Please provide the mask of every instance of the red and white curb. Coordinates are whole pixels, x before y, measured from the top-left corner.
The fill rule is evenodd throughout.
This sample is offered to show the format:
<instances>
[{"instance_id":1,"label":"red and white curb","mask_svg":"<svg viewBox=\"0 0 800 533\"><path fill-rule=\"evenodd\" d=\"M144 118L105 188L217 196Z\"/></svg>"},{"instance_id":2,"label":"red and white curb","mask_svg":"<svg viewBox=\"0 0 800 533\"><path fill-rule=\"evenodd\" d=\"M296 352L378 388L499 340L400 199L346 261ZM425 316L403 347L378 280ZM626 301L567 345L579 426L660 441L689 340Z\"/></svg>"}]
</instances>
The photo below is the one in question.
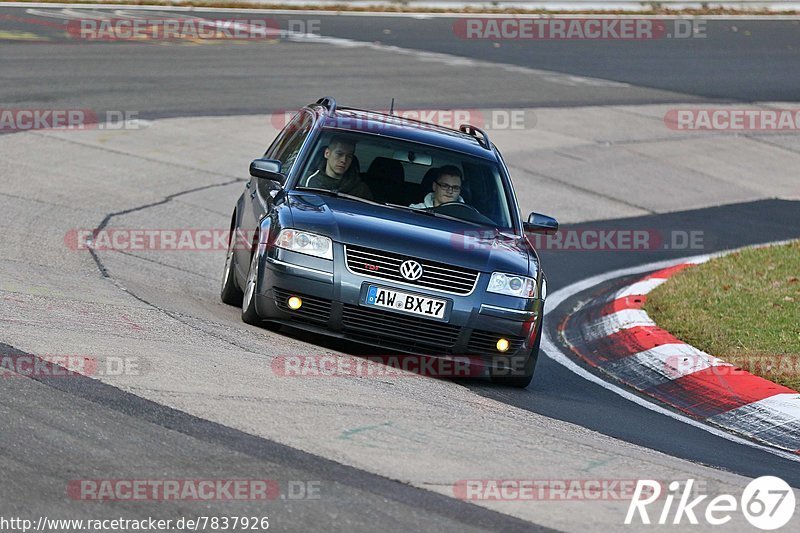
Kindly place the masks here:
<instances>
[{"instance_id":1,"label":"red and white curb","mask_svg":"<svg viewBox=\"0 0 800 533\"><path fill-rule=\"evenodd\" d=\"M656 325L643 309L647 294L679 271L710 258L703 256L658 270L598 301L592 301L567 317L560 327L563 336L574 353L587 363L620 382L702 421L794 454L800 454L800 393L747 372L681 341Z\"/></svg>"}]
</instances>

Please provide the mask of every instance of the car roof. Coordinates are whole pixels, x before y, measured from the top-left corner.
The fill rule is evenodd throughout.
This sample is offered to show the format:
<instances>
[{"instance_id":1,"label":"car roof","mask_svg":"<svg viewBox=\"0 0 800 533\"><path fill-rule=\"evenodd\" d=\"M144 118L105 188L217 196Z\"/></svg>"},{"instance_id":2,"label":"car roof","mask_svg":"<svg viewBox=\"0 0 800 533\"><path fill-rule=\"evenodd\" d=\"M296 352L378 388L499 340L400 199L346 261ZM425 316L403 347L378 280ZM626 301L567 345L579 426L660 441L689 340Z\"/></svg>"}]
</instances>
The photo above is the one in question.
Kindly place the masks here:
<instances>
[{"instance_id":1,"label":"car roof","mask_svg":"<svg viewBox=\"0 0 800 533\"><path fill-rule=\"evenodd\" d=\"M497 162L498 160L493 148L486 148L476 136L460 131L429 123L374 111L345 107L336 107L332 113L324 107L311 104L322 118L322 127L377 134L388 137L421 143L467 154Z\"/></svg>"}]
</instances>

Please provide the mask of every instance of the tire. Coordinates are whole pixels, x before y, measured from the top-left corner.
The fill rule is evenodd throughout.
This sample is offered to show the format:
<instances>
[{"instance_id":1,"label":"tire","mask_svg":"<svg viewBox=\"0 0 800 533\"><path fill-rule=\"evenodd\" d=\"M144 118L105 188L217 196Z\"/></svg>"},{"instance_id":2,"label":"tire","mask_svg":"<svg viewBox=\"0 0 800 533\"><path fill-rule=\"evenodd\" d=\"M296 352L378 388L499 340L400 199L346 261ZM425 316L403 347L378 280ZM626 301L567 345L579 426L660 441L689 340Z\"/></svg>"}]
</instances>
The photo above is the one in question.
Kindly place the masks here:
<instances>
[{"instance_id":1,"label":"tire","mask_svg":"<svg viewBox=\"0 0 800 533\"><path fill-rule=\"evenodd\" d=\"M511 387L520 388L526 388L531 382L533 378L538 357L541 340L543 324L540 324L539 329L535 343L529 354L522 371L511 375L492 375L491 380L494 384Z\"/></svg>"},{"instance_id":2,"label":"tire","mask_svg":"<svg viewBox=\"0 0 800 533\"><path fill-rule=\"evenodd\" d=\"M254 247L251 260L242 301L242 320L247 323L253 325L261 325L262 321L257 312L255 304L257 290L258 272L258 247L257 243Z\"/></svg>"},{"instance_id":3,"label":"tire","mask_svg":"<svg viewBox=\"0 0 800 533\"><path fill-rule=\"evenodd\" d=\"M235 244L235 228L229 233L229 241L221 287L220 296L222 302L229 305L238 306L242 306L243 291L239 288L235 278L235 258L234 254Z\"/></svg>"}]
</instances>

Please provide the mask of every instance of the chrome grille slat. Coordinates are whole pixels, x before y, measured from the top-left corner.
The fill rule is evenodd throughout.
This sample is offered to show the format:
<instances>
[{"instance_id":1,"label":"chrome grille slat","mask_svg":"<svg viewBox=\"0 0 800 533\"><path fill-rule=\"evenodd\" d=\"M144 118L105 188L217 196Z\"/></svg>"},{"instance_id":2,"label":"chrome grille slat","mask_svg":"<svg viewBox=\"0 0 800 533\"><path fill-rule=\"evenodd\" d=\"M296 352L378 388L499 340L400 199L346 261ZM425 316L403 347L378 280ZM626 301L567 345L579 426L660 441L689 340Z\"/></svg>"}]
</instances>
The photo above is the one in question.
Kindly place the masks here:
<instances>
[{"instance_id":1,"label":"chrome grille slat","mask_svg":"<svg viewBox=\"0 0 800 533\"><path fill-rule=\"evenodd\" d=\"M450 268L438 267L434 265L429 264L424 265L428 270L432 270L436 271L437 270L446 271L444 272L438 272L439 275L459 275L463 276L463 271L455 270ZM446 274L445 272L453 272L455 274Z\"/></svg>"},{"instance_id":2,"label":"chrome grille slat","mask_svg":"<svg viewBox=\"0 0 800 533\"><path fill-rule=\"evenodd\" d=\"M356 274L374 278L400 282L408 285L461 295L468 295L475 289L479 275L478 271L456 267L423 259L416 258L379 250L373 250L351 245L345 245L345 262L348 270ZM410 259L419 262L423 269L423 276L413 282L402 277L399 272L401 263ZM374 264L379 267L378 271L359 265L360 262Z\"/></svg>"},{"instance_id":3,"label":"chrome grille slat","mask_svg":"<svg viewBox=\"0 0 800 533\"><path fill-rule=\"evenodd\" d=\"M378 257L389 260L398 262L398 264L403 261L398 258L399 257L394 257L372 252L366 249L360 248L356 248L348 245L349 254L350 253L372 257Z\"/></svg>"},{"instance_id":4,"label":"chrome grille slat","mask_svg":"<svg viewBox=\"0 0 800 533\"><path fill-rule=\"evenodd\" d=\"M379 277L391 277L391 279L395 279L405 281L401 275L390 272L381 272L382 275ZM369 274L376 272L368 269L364 269L356 267L359 272L363 272ZM351 264L351 270L353 268Z\"/></svg>"},{"instance_id":5,"label":"chrome grille slat","mask_svg":"<svg viewBox=\"0 0 800 533\"><path fill-rule=\"evenodd\" d=\"M471 289L472 285L464 285L456 286L452 284L446 283L438 282L434 280L425 280L421 279L414 283L417 285L425 287L437 288L442 287L449 287L448 291L455 289L461 292L466 293ZM401 280L405 283L407 280Z\"/></svg>"},{"instance_id":6,"label":"chrome grille slat","mask_svg":"<svg viewBox=\"0 0 800 533\"><path fill-rule=\"evenodd\" d=\"M354 261L359 261L381 264L385 264L394 267L398 267L400 263L398 262L393 262L385 261L381 259L370 258L366 258L355 256L350 259Z\"/></svg>"},{"instance_id":7,"label":"chrome grille slat","mask_svg":"<svg viewBox=\"0 0 800 533\"><path fill-rule=\"evenodd\" d=\"M458 275L454 274L448 274L436 272L432 272L431 270L426 270L423 276L429 277L433 277L447 281L459 282L466 283L471 285L471 282L464 280L463 276Z\"/></svg>"},{"instance_id":8,"label":"chrome grille slat","mask_svg":"<svg viewBox=\"0 0 800 533\"><path fill-rule=\"evenodd\" d=\"M451 280L449 279L436 277L428 275L424 275L423 278L427 278L425 281L433 282L448 283L456 284L471 287L472 283L461 280Z\"/></svg>"}]
</instances>

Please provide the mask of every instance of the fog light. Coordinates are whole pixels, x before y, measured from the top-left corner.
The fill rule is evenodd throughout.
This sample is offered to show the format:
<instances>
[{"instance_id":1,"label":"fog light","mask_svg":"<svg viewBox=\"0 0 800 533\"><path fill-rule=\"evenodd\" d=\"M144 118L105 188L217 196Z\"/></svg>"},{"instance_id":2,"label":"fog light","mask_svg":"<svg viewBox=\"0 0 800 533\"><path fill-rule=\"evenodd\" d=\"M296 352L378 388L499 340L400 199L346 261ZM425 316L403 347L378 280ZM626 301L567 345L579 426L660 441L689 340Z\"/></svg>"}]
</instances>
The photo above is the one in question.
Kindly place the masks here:
<instances>
[{"instance_id":1,"label":"fog light","mask_svg":"<svg viewBox=\"0 0 800 533\"><path fill-rule=\"evenodd\" d=\"M295 310L299 309L302 305L302 301L299 297L293 296L288 299L288 305L290 309Z\"/></svg>"},{"instance_id":2,"label":"fog light","mask_svg":"<svg viewBox=\"0 0 800 533\"><path fill-rule=\"evenodd\" d=\"M497 341L496 346L497 350L501 352L506 352L509 348L509 341L504 338L502 338Z\"/></svg>"}]
</instances>

